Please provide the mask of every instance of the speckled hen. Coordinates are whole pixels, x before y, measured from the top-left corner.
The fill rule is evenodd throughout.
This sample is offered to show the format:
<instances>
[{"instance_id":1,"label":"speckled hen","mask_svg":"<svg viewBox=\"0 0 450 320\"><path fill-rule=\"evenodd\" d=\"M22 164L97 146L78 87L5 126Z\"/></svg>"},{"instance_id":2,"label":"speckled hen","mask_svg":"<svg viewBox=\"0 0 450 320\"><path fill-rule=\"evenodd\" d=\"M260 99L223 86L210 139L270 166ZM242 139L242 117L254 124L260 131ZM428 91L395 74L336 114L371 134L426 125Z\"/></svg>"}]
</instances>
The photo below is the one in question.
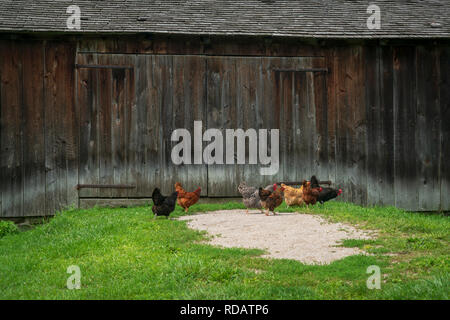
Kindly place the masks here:
<instances>
[{"instance_id":1,"label":"speckled hen","mask_svg":"<svg viewBox=\"0 0 450 320\"><path fill-rule=\"evenodd\" d=\"M239 184L238 189L239 193L242 195L243 199L243 203L246 208L247 208L246 213L248 213L248 209L260 209L262 208L260 200L258 188L252 187L247 185L247 183L243 181ZM273 191L273 185L270 185L265 188L265 190L268 190Z\"/></svg>"}]
</instances>

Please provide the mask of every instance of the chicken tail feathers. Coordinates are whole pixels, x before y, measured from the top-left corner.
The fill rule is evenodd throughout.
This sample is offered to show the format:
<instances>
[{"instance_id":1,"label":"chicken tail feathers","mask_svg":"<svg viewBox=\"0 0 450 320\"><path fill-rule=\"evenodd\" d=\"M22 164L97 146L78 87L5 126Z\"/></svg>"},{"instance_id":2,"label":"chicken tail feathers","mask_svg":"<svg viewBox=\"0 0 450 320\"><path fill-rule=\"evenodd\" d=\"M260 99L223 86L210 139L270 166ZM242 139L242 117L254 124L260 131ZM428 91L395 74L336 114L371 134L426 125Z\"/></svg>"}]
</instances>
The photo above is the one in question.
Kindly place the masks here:
<instances>
[{"instance_id":1,"label":"chicken tail feathers","mask_svg":"<svg viewBox=\"0 0 450 320\"><path fill-rule=\"evenodd\" d=\"M164 198L161 193L159 188L155 188L153 191L152 196L153 203L156 205L160 205L164 202Z\"/></svg>"},{"instance_id":2,"label":"chicken tail feathers","mask_svg":"<svg viewBox=\"0 0 450 320\"><path fill-rule=\"evenodd\" d=\"M194 191L195 195L196 193L199 197L201 192L201 187L199 187Z\"/></svg>"},{"instance_id":3,"label":"chicken tail feathers","mask_svg":"<svg viewBox=\"0 0 450 320\"><path fill-rule=\"evenodd\" d=\"M272 192L267 190L265 190L260 187L258 190L258 193L261 200L264 201L269 197Z\"/></svg>"},{"instance_id":4,"label":"chicken tail feathers","mask_svg":"<svg viewBox=\"0 0 450 320\"><path fill-rule=\"evenodd\" d=\"M320 186L319 187L319 182L315 175L313 175L310 180L311 184L311 188L319 188Z\"/></svg>"}]
</instances>

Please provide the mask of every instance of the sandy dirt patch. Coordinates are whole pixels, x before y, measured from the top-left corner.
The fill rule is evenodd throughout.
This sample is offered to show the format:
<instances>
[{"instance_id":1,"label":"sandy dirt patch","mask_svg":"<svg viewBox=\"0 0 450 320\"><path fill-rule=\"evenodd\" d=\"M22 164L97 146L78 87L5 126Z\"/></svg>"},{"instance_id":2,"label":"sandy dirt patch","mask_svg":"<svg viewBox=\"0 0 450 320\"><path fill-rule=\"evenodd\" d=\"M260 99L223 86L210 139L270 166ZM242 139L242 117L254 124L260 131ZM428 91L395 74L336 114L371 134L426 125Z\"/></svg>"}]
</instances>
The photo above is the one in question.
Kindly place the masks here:
<instances>
[{"instance_id":1,"label":"sandy dirt patch","mask_svg":"<svg viewBox=\"0 0 450 320\"><path fill-rule=\"evenodd\" d=\"M278 213L274 216L266 216L258 211L251 211L247 215L244 210L225 210L180 217L180 220L187 220L189 227L198 230L203 230L214 236L208 243L214 245L225 247L233 247L265 249L268 253L263 257L294 259L307 264L327 264L331 262L352 255L365 253L357 248L335 247L345 239L371 239L369 233L358 230L352 226L339 223L331 223L316 215L293 213Z\"/></svg>"}]
</instances>

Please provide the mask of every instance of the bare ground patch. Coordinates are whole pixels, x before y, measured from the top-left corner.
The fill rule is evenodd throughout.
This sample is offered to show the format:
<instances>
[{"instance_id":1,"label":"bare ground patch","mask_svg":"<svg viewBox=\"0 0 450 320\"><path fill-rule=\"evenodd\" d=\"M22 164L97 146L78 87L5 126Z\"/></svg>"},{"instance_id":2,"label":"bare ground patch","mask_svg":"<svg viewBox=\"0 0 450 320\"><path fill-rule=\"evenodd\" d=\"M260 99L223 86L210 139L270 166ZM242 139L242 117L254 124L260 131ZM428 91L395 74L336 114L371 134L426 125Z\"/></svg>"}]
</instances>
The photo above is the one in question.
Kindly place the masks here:
<instances>
[{"instance_id":1,"label":"bare ground patch","mask_svg":"<svg viewBox=\"0 0 450 320\"><path fill-rule=\"evenodd\" d=\"M368 233L357 229L352 226L339 223L331 223L316 215L292 213L278 213L274 216L266 216L255 210L246 215L245 210L226 210L181 217L179 219L188 221L188 226L197 230L207 231L212 237L208 244L226 247L255 248L267 250L267 254L262 257L293 259L309 264L327 264L331 262L351 255L364 254L362 250L356 248L336 247L345 239L370 239L371 237Z\"/></svg>"}]
</instances>

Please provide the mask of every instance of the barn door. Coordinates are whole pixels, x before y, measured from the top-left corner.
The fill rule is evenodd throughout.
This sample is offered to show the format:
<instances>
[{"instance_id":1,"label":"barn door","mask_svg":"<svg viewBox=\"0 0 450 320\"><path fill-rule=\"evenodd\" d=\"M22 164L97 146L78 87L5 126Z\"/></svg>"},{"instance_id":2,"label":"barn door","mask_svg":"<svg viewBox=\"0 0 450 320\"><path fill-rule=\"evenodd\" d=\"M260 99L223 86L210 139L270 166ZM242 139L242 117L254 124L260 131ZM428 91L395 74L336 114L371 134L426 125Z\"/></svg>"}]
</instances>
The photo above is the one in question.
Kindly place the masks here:
<instances>
[{"instance_id":1,"label":"barn door","mask_svg":"<svg viewBox=\"0 0 450 320\"><path fill-rule=\"evenodd\" d=\"M207 105L208 113L207 124L208 128L227 129L280 129L279 155L280 165L278 173L272 176L264 176L260 174L261 165L250 165L248 161L248 140L246 144L246 165L213 164L208 166L208 196L238 196L237 187L242 180L252 185L265 185L280 181L289 181L307 178L313 173L328 176L328 173L318 168L319 159L324 150L321 146L325 144L326 135L321 132L326 111L326 95L324 59L307 57L278 58L260 57L212 57L207 59Z\"/></svg>"},{"instance_id":2,"label":"barn door","mask_svg":"<svg viewBox=\"0 0 450 320\"><path fill-rule=\"evenodd\" d=\"M122 188L135 186L135 178L131 171L132 165L130 161L131 123L133 114L134 94L134 68L130 57L119 55L106 55L87 54L77 56L77 104L80 116L79 185L84 186L79 191L79 197L127 197L133 189Z\"/></svg>"},{"instance_id":3,"label":"barn door","mask_svg":"<svg viewBox=\"0 0 450 320\"><path fill-rule=\"evenodd\" d=\"M140 145L147 146L151 154L147 157L150 162L143 166L141 172L147 175L148 179L146 183L138 183L138 185L146 185L147 196L151 196L154 187L160 187L163 194L173 193L175 183L180 181L186 190L192 191L201 186L203 195L207 194L207 170L205 164L184 164L176 165L172 162L171 155L172 149L178 142L171 141L171 136L175 129L186 129L193 137L195 120L203 121L206 117L205 98L205 70L206 66L204 58L200 56L162 55L137 55L137 109L147 114L147 120L139 119L139 126L147 130L145 141ZM191 147L191 154L192 160L194 151Z\"/></svg>"},{"instance_id":4,"label":"barn door","mask_svg":"<svg viewBox=\"0 0 450 320\"><path fill-rule=\"evenodd\" d=\"M174 183L180 181L187 190L194 190L200 185L204 196L207 191L207 174L205 165L176 165L172 163L171 152L176 142L171 141L172 132L181 127L193 133L194 120L204 120L206 116L205 99L205 73L206 64L204 58L199 56L91 54L79 54L77 60L77 104L80 111L80 149L79 184L118 185L134 187L130 189L114 188L84 188L79 190L79 197L133 197L138 198L151 197L154 188L159 187L165 195L174 191Z\"/></svg>"},{"instance_id":5,"label":"barn door","mask_svg":"<svg viewBox=\"0 0 450 320\"><path fill-rule=\"evenodd\" d=\"M322 68L313 68L309 65L301 68L281 69L274 72L274 78L275 107L279 110L280 146L280 169L284 181L301 181L315 175L321 180L329 180L328 155L327 109L326 69Z\"/></svg>"}]
</instances>

